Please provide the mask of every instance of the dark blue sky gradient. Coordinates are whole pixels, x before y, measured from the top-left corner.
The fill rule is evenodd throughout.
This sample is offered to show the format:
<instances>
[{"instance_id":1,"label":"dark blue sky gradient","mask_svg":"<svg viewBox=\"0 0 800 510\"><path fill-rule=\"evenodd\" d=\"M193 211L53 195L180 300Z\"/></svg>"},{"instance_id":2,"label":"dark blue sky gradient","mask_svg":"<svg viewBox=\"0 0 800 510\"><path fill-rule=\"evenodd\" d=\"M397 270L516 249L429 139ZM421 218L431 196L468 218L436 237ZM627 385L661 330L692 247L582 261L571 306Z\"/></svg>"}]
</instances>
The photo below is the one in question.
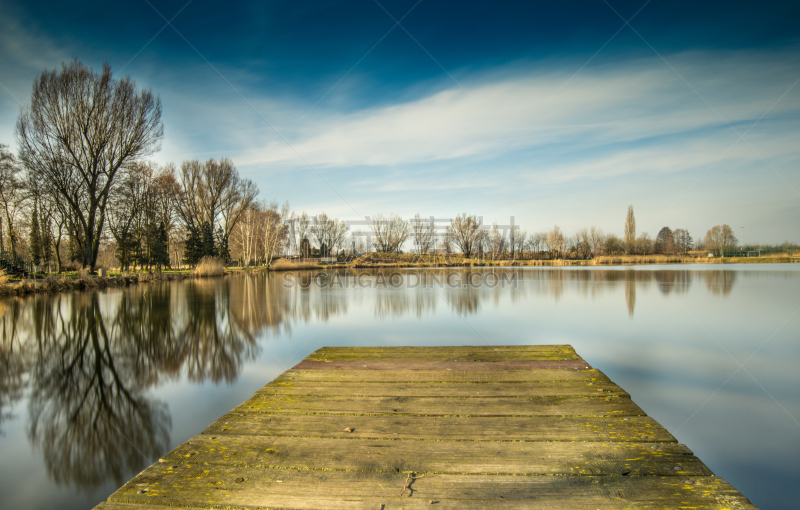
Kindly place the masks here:
<instances>
[{"instance_id":1,"label":"dark blue sky gradient","mask_svg":"<svg viewBox=\"0 0 800 510\"><path fill-rule=\"evenodd\" d=\"M224 3L195 0L174 20L174 25L213 65L248 68L258 77L252 86L266 88L278 95L317 96L323 94L395 24L375 1L325 2L238 2ZM624 23L603 1L532 2L528 1L476 2L404 1L381 1L381 5L398 20L417 4L403 21L405 28L452 74L526 61L573 60L578 66L602 46ZM650 1L631 23L660 53L702 49L768 48L797 42L800 3ZM147 3L143 2L97 3L47 2L4 4L32 27L62 41L80 39L82 59L89 52L94 60L108 59L116 69L122 67L165 23ZM363 79L359 106L392 99L420 81L441 79L444 72L400 27L396 27L352 72ZM133 72L154 57L175 65L200 61L200 57L169 27L125 70ZM653 52L627 27L605 48L598 62L619 57L647 56ZM608 2L626 19L633 15L645 2L616 0ZM151 2L168 20L187 3L183 1Z\"/></svg>"},{"instance_id":2,"label":"dark blue sky gradient","mask_svg":"<svg viewBox=\"0 0 800 510\"><path fill-rule=\"evenodd\" d=\"M288 200L294 209L354 219L379 212L449 216L467 211L503 223L512 215L531 232L561 226L568 234L593 223L618 236L627 205L634 201L642 228L654 235L663 225L688 229L698 239L714 224L746 225L753 241L800 240L800 151L795 148L800 131L800 2L570 1L447 2L434 0L372 0L289 2L132 1L126 2L31 2L0 0L0 142L15 147L14 127L20 106L29 101L32 80L45 68L52 69L74 56L97 70L107 60L116 74L130 75L138 85L152 88L163 99L165 136L162 150L152 157L158 163L230 156L243 174L257 182L265 199ZM168 19L176 15L172 30L155 10ZM623 22L638 12L628 28Z\"/></svg>"}]
</instances>

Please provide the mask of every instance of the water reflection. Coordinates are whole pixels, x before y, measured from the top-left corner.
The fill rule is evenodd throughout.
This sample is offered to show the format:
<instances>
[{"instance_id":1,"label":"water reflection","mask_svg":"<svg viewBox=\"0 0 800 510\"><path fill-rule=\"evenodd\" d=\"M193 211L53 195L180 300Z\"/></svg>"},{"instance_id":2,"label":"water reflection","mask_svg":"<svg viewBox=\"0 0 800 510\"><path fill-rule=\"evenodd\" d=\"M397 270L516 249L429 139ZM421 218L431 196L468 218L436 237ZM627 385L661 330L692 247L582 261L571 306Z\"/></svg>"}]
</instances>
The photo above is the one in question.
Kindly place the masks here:
<instances>
[{"instance_id":1,"label":"water reflection","mask_svg":"<svg viewBox=\"0 0 800 510\"><path fill-rule=\"evenodd\" d=\"M703 274L705 278L707 288L711 293L725 296L730 294L737 276L737 272L733 271L717 270L704 272Z\"/></svg>"},{"instance_id":2,"label":"water reflection","mask_svg":"<svg viewBox=\"0 0 800 510\"><path fill-rule=\"evenodd\" d=\"M28 358L21 353L23 348L16 327L21 309L19 301L12 301L8 302L0 301L0 435L2 432L3 422L12 417L10 410L23 397L24 387L24 375L28 370L27 364Z\"/></svg>"},{"instance_id":3,"label":"water reflection","mask_svg":"<svg viewBox=\"0 0 800 510\"><path fill-rule=\"evenodd\" d=\"M7 422L12 407L27 398L26 436L44 459L49 476L57 484L90 490L110 480L120 484L164 453L169 445L172 418L166 405L153 396L153 389L167 382L184 379L196 383L229 383L236 380L245 364L259 357L257 339L291 337L293 324L328 321L355 307L370 310L381 321L435 313L440 302L461 316L477 314L485 304L499 305L501 298L517 302L529 296L543 296L558 302L567 293L592 299L604 297L620 303L633 317L638 294L655 285L661 294L686 293L698 278L712 296L728 297L737 280L737 272L725 270L541 269L477 269L419 271L339 270L320 277L315 273L262 274L146 285L124 289L0 300L0 431ZM397 273L404 275L399 281L391 276Z\"/></svg>"},{"instance_id":4,"label":"water reflection","mask_svg":"<svg viewBox=\"0 0 800 510\"><path fill-rule=\"evenodd\" d=\"M0 318L0 420L9 417L8 409L27 394L27 439L41 453L50 478L58 485L68 485L88 492L111 479L118 485L156 459L168 449L172 421L166 405L153 397L150 390L160 383L186 376L191 381L231 382L236 379L244 363L255 358L258 349L251 330L232 317L231 289L227 282L208 280L150 285L128 289L53 295L3 301L4 312Z\"/></svg>"},{"instance_id":5,"label":"water reflection","mask_svg":"<svg viewBox=\"0 0 800 510\"><path fill-rule=\"evenodd\" d=\"M110 477L120 484L128 474L143 466L168 446L170 419L165 405L144 396L148 361L139 348L137 338L118 334L120 329L103 319L98 292L39 300L32 308L33 327L37 333L37 343L30 376L29 415L28 437L33 445L42 451L49 474L56 483L72 485L82 489L90 489Z\"/></svg>"}]
</instances>

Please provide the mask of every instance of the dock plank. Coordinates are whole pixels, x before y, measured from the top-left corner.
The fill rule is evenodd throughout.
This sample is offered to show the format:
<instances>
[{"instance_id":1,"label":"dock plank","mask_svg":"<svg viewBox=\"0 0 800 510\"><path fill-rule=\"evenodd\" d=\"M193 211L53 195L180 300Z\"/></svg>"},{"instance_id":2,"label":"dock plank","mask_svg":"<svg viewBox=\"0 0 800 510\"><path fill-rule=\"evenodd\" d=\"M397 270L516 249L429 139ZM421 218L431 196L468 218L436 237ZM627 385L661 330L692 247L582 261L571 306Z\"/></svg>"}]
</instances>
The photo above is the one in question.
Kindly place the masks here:
<instances>
[{"instance_id":1,"label":"dock plank","mask_svg":"<svg viewBox=\"0 0 800 510\"><path fill-rule=\"evenodd\" d=\"M470 361L479 360L483 362L526 360L582 360L571 346L558 345L512 346L454 346L450 347L434 346L378 347L324 347L307 356L306 361L368 361L372 360L387 361Z\"/></svg>"},{"instance_id":2,"label":"dock plank","mask_svg":"<svg viewBox=\"0 0 800 510\"><path fill-rule=\"evenodd\" d=\"M578 370L592 368L586 362L580 359L546 359L494 360L488 361L475 359L469 360L379 360L371 359L369 360L303 360L293 368L306 371L317 370L326 370L331 371L338 370L347 371L355 369L366 370L402 370L406 371L425 370L480 371L490 370L495 371L508 370L571 369Z\"/></svg>"},{"instance_id":3,"label":"dock plank","mask_svg":"<svg viewBox=\"0 0 800 510\"><path fill-rule=\"evenodd\" d=\"M628 393L615 384L608 382L593 383L565 381L555 382L551 381L543 382L509 384L505 383L436 383L432 382L412 383L356 383L288 381L267 386L257 391L256 395L278 394L282 395L337 396L349 395L353 396L404 397L485 397L498 396L513 397L536 396L586 396L609 395L629 397Z\"/></svg>"},{"instance_id":4,"label":"dock plank","mask_svg":"<svg viewBox=\"0 0 800 510\"><path fill-rule=\"evenodd\" d=\"M456 383L485 382L501 382L505 383L547 381L567 381L610 382L609 378L599 370L594 369L586 370L543 369L523 369L470 371L462 370L401 370L361 370L357 368L347 370L298 370L290 369L274 380L278 382L296 380L328 382L403 382L407 383L418 382Z\"/></svg>"},{"instance_id":5,"label":"dock plank","mask_svg":"<svg viewBox=\"0 0 800 510\"><path fill-rule=\"evenodd\" d=\"M385 438L420 440L440 439L458 441L582 441L653 442L676 442L676 438L652 418L643 416L621 417L472 417L466 420L460 417L380 416L306 415L286 415L263 413L228 413L205 429L205 434L264 435L276 435L296 437L347 438L355 437L364 439ZM344 431L351 427L352 432Z\"/></svg>"},{"instance_id":6,"label":"dock plank","mask_svg":"<svg viewBox=\"0 0 800 510\"><path fill-rule=\"evenodd\" d=\"M486 476L466 475L359 472L230 467L204 465L157 463L144 471L109 498L109 502L198 507L326 509L350 508L359 509L395 508L419 508L434 501L442 508L590 508L671 508L686 507L711 509L754 508L745 498L722 479L711 476L512 476L500 475Z\"/></svg>"},{"instance_id":7,"label":"dock plank","mask_svg":"<svg viewBox=\"0 0 800 510\"><path fill-rule=\"evenodd\" d=\"M341 470L386 472L411 471L419 473L537 475L622 475L627 476L714 475L685 445L674 443L659 444L647 443L518 442L416 441L377 439L369 440L351 439L342 448L341 439L218 435L201 434L179 446L162 459L165 463L186 462L246 467L262 467L292 469L325 469L333 466Z\"/></svg>"},{"instance_id":8,"label":"dock plank","mask_svg":"<svg viewBox=\"0 0 800 510\"><path fill-rule=\"evenodd\" d=\"M443 508L465 510L508 508L551 510L563 508L604 509L755 509L748 499L716 475L684 445L630 399L630 395L580 358L571 346L468 346L464 347L321 348L256 392L252 397L144 470L108 498L95 510L228 509L382 509Z\"/></svg>"},{"instance_id":9,"label":"dock plank","mask_svg":"<svg viewBox=\"0 0 800 510\"><path fill-rule=\"evenodd\" d=\"M604 416L610 415L625 416L645 415L641 408L628 398L611 396L597 397L550 396L530 397L475 397L471 398L421 397L361 397L346 395L337 395L320 398L316 396L258 393L233 410L239 412L256 412L318 414L460 416Z\"/></svg>"}]
</instances>

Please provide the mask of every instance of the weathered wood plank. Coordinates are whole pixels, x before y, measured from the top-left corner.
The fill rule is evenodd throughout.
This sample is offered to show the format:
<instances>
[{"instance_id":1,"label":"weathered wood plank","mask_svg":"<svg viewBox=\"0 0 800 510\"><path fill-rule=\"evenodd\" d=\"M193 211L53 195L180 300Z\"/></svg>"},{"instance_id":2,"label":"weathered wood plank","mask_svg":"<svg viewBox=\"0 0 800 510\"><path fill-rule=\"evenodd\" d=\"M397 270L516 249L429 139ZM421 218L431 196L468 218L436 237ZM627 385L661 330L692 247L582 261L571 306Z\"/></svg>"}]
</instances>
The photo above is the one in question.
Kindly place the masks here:
<instances>
[{"instance_id":1,"label":"weathered wood plank","mask_svg":"<svg viewBox=\"0 0 800 510\"><path fill-rule=\"evenodd\" d=\"M185 462L246 467L263 467L287 469L325 469L392 472L409 471L420 473L549 475L620 475L629 476L714 475L685 445L675 443L657 444L651 443L511 442L373 440L217 435L199 434L163 457L165 463Z\"/></svg>"},{"instance_id":2,"label":"weathered wood plank","mask_svg":"<svg viewBox=\"0 0 800 510\"><path fill-rule=\"evenodd\" d=\"M408 397L478 397L504 396L508 397L531 396L587 396L610 395L629 397L628 393L614 383L593 383L564 381L558 382L553 381L529 383L404 383L363 383L283 381L270 383L259 390L255 394L311 395L320 396L345 395L357 396Z\"/></svg>"},{"instance_id":3,"label":"weathered wood plank","mask_svg":"<svg viewBox=\"0 0 800 510\"><path fill-rule=\"evenodd\" d=\"M110 502L103 502L96 506L93 510L165 510L165 506L159 504L149 505L151 504L132 503ZM180 505L182 506L170 506L168 510L197 510L201 507L191 507ZM207 510L208 506L203 509Z\"/></svg>"},{"instance_id":4,"label":"weathered wood plank","mask_svg":"<svg viewBox=\"0 0 800 510\"><path fill-rule=\"evenodd\" d=\"M371 347L323 347L307 356L305 360L314 361L345 361L349 360L364 361L376 360L387 361L472 361L476 359L483 361L544 360L577 360L581 359L572 347L567 345L505 346L455 346L451 347L431 346Z\"/></svg>"},{"instance_id":5,"label":"weathered wood plank","mask_svg":"<svg viewBox=\"0 0 800 510\"><path fill-rule=\"evenodd\" d=\"M374 509L431 507L472 510L488 508L585 509L703 508L714 509L755 509L744 496L716 476L682 444L632 402L627 393L579 358L569 346L534 346L480 347L322 348L257 392L254 396L134 478L96 509L101 510L154 510L170 506L191 510L201 508Z\"/></svg>"},{"instance_id":6,"label":"weathered wood plank","mask_svg":"<svg viewBox=\"0 0 800 510\"><path fill-rule=\"evenodd\" d=\"M331 396L322 398L316 396L298 395L257 394L233 410L235 412L262 412L279 413L377 415L476 416L601 416L606 415L629 416L646 415L640 408L628 398L611 396L603 397L572 397L568 396L528 397L378 397Z\"/></svg>"},{"instance_id":7,"label":"weathered wood plank","mask_svg":"<svg viewBox=\"0 0 800 510\"><path fill-rule=\"evenodd\" d=\"M505 383L544 381L571 381L610 382L609 378L599 370L594 369L586 370L543 369L529 370L516 369L500 371L496 370L477 370L473 371L455 370L364 370L298 370L290 369L274 380L277 381L303 380L307 381L378 382L437 382L444 383L467 382L507 382Z\"/></svg>"},{"instance_id":8,"label":"weathered wood plank","mask_svg":"<svg viewBox=\"0 0 800 510\"><path fill-rule=\"evenodd\" d=\"M532 418L528 417L472 417L465 419L458 417L398 416L292 415L261 413L230 413L223 416L204 430L205 434L268 435L277 435L303 437L352 438L372 439L381 438L424 440L435 438L447 440L494 441L608 441L631 442L676 442L674 436L652 418L644 416L618 417L559 417L544 416ZM344 431L347 427L352 428L352 432Z\"/></svg>"},{"instance_id":9,"label":"weathered wood plank","mask_svg":"<svg viewBox=\"0 0 800 510\"><path fill-rule=\"evenodd\" d=\"M614 508L662 508L751 509L755 507L721 478L709 476L553 476L459 475L433 474L413 476L408 473L386 473L229 467L180 463L155 463L108 498L110 502L192 506L256 507L309 509L314 508L348 508L363 509L428 507L433 500L440 508Z\"/></svg>"},{"instance_id":10,"label":"weathered wood plank","mask_svg":"<svg viewBox=\"0 0 800 510\"><path fill-rule=\"evenodd\" d=\"M557 369L568 369L579 370L592 368L582 359L550 360L507 360L487 361L475 359L463 361L411 360L339 360L327 361L303 360L292 368L299 370L404 370L408 371L421 370L450 370L455 371L514 370Z\"/></svg>"}]
</instances>

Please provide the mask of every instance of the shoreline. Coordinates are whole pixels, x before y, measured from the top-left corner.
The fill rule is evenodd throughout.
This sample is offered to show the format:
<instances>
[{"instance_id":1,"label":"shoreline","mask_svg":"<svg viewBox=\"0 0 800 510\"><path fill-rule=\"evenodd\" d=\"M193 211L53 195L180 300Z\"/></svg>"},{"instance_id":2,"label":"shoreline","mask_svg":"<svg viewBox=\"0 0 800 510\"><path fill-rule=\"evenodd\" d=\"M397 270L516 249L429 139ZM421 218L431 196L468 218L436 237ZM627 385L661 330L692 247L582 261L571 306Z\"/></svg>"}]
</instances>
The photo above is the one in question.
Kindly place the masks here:
<instances>
[{"instance_id":1,"label":"shoreline","mask_svg":"<svg viewBox=\"0 0 800 510\"><path fill-rule=\"evenodd\" d=\"M501 260L496 261L475 259L448 260L419 262L403 261L387 262L385 258L380 262L358 259L350 263L320 264L310 262L292 263L281 259L271 267L259 266L226 268L223 275L195 275L189 271L128 273L103 277L83 275L71 276L65 275L59 276L49 275L41 279L10 279L0 284L0 297L23 296L34 294L65 292L112 288L121 288L144 283L156 283L201 278L207 278L246 273L341 269L400 269L496 267L500 268L523 267L572 267L576 266L593 267L703 264L713 265L778 263L785 264L800 263L800 256L770 257L748 257L710 258L671 256L604 256L592 259L580 260L563 259Z\"/></svg>"}]
</instances>

